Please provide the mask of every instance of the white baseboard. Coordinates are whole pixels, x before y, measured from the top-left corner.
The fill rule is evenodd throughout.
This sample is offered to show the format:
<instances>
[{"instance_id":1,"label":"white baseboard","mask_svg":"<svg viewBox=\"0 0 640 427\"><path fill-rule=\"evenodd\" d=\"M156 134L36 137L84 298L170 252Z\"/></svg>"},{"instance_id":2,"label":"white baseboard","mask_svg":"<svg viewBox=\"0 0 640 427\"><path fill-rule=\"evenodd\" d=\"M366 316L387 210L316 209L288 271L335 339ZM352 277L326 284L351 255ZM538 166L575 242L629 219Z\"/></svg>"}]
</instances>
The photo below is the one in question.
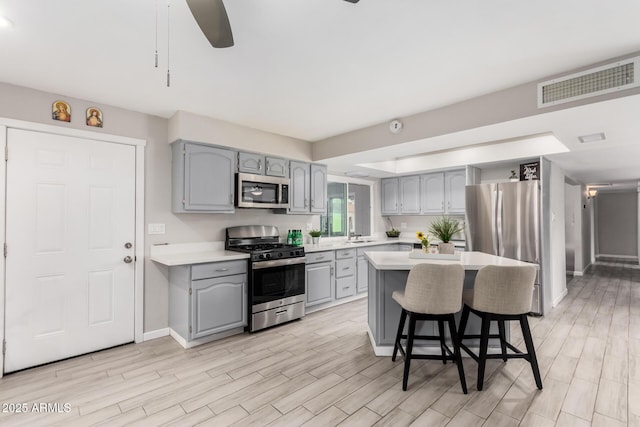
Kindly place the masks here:
<instances>
[{"instance_id":1,"label":"white baseboard","mask_svg":"<svg viewBox=\"0 0 640 427\"><path fill-rule=\"evenodd\" d=\"M143 337L143 341L147 341L171 335L170 334L170 328L161 328L163 329L153 330L155 331L144 332Z\"/></svg>"},{"instance_id":2,"label":"white baseboard","mask_svg":"<svg viewBox=\"0 0 640 427\"><path fill-rule=\"evenodd\" d=\"M584 275L584 273L580 271L573 271L572 273L574 277L580 277Z\"/></svg>"},{"instance_id":3,"label":"white baseboard","mask_svg":"<svg viewBox=\"0 0 640 427\"><path fill-rule=\"evenodd\" d=\"M223 332L215 334L205 337L188 341L171 328L167 328L170 330L170 336L176 340L183 348L187 349L221 339L230 336L239 334L244 333L244 327L239 327L241 328L236 328Z\"/></svg>"},{"instance_id":4,"label":"white baseboard","mask_svg":"<svg viewBox=\"0 0 640 427\"><path fill-rule=\"evenodd\" d=\"M596 255L596 259L599 257L616 258L633 260L638 261L638 256L626 255L603 254L602 254L603 253Z\"/></svg>"},{"instance_id":5,"label":"white baseboard","mask_svg":"<svg viewBox=\"0 0 640 427\"><path fill-rule=\"evenodd\" d=\"M568 293L568 289L566 287L561 294L553 301L552 306L552 307L556 307L564 298Z\"/></svg>"}]
</instances>

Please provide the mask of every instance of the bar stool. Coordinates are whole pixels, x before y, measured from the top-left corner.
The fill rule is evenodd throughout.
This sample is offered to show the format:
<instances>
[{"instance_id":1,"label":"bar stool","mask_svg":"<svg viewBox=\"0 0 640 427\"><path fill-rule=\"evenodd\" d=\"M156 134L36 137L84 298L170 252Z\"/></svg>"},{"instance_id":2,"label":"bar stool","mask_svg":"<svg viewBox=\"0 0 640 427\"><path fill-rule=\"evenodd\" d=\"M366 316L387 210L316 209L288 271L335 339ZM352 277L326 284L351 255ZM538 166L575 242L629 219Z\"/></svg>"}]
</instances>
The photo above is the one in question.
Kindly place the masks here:
<instances>
[{"instance_id":1,"label":"bar stool","mask_svg":"<svg viewBox=\"0 0 640 427\"><path fill-rule=\"evenodd\" d=\"M446 365L446 360L454 360L457 366L463 392L467 395L467 390L455 322L454 314L460 310L462 303L462 292L465 272L461 264L429 264L425 263L416 265L410 270L404 291L394 291L392 297L402 308L400 319L393 352L392 361L395 361L398 349L404 357L403 391L407 391L407 386L411 359L423 359L442 360ZM436 355L426 354L413 354L414 340L438 340L440 344L441 354ZM426 320L438 322L439 335L415 335L416 322ZM448 324L453 346L453 351L445 344L444 327L445 320ZM409 320L407 335L402 334L408 316ZM406 339L406 351L401 344L401 339Z\"/></svg>"},{"instance_id":2,"label":"bar stool","mask_svg":"<svg viewBox=\"0 0 640 427\"><path fill-rule=\"evenodd\" d=\"M506 362L509 358L523 358L531 364L537 388L542 390L542 383L532 338L526 314L530 311L533 288L536 272L535 266L485 266L478 271L475 281L473 290L468 290L463 293L463 299L464 305L459 329L460 347L474 359L478 362L478 370L477 389L482 391L483 385L486 359L502 359ZM524 353L505 340L505 321L519 320L526 347L528 353ZM482 319L480 335L464 335L470 311ZM462 341L471 338L480 339L479 355L474 354ZM500 340L501 352L497 354L487 354L489 338ZM491 321L497 321L499 331L497 335L489 333ZM515 352L507 354L507 348Z\"/></svg>"}]
</instances>

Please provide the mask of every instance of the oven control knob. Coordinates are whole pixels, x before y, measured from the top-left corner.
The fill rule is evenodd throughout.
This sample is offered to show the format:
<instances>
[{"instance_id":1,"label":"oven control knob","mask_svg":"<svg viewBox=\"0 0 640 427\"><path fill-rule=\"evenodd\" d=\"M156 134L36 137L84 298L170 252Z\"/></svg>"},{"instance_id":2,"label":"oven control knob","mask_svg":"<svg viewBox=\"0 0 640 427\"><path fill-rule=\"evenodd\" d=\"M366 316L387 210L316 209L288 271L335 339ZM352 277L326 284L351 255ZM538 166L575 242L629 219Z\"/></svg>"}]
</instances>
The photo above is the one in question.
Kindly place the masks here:
<instances>
[{"instance_id":1,"label":"oven control knob","mask_svg":"<svg viewBox=\"0 0 640 427\"><path fill-rule=\"evenodd\" d=\"M259 260L260 259L263 259L264 258L264 254L262 254L258 255Z\"/></svg>"},{"instance_id":2,"label":"oven control knob","mask_svg":"<svg viewBox=\"0 0 640 427\"><path fill-rule=\"evenodd\" d=\"M301 256L301 251L296 251L295 254L297 256Z\"/></svg>"},{"instance_id":3,"label":"oven control knob","mask_svg":"<svg viewBox=\"0 0 640 427\"><path fill-rule=\"evenodd\" d=\"M268 259L272 258L271 257L271 254L267 253L266 255L265 253L265 258Z\"/></svg>"},{"instance_id":4,"label":"oven control knob","mask_svg":"<svg viewBox=\"0 0 640 427\"><path fill-rule=\"evenodd\" d=\"M283 255L283 253L282 252L278 252L278 257L282 257Z\"/></svg>"}]
</instances>

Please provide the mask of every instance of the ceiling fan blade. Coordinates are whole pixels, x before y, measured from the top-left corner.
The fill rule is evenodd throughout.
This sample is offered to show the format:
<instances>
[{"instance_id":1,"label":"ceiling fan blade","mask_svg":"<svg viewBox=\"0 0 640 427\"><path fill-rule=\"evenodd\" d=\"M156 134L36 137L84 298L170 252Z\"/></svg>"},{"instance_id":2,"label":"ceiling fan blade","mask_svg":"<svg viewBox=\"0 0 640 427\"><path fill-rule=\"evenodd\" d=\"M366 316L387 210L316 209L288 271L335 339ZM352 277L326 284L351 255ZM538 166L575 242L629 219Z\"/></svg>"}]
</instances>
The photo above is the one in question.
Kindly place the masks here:
<instances>
[{"instance_id":1,"label":"ceiling fan blade","mask_svg":"<svg viewBox=\"0 0 640 427\"><path fill-rule=\"evenodd\" d=\"M222 0L185 0L200 28L213 47L218 48L223 48L230 47L234 45L233 37L228 17Z\"/></svg>"}]
</instances>

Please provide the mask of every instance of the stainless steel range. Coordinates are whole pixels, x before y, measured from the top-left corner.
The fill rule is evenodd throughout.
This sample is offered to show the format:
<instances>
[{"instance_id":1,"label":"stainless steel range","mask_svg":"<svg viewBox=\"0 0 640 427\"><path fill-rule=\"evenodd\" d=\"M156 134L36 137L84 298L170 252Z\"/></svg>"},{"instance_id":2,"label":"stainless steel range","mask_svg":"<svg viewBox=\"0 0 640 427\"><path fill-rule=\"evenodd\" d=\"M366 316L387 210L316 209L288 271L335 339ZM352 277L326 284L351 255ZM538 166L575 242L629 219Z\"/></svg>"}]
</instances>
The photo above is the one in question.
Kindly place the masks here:
<instances>
[{"instance_id":1,"label":"stainless steel range","mask_svg":"<svg viewBox=\"0 0 640 427\"><path fill-rule=\"evenodd\" d=\"M304 248L279 243L279 232L276 226L255 226L243 226L226 228L225 248L230 250L250 253L249 266L249 293L248 297L250 314L248 330L252 332L305 316L305 257Z\"/></svg>"}]
</instances>

